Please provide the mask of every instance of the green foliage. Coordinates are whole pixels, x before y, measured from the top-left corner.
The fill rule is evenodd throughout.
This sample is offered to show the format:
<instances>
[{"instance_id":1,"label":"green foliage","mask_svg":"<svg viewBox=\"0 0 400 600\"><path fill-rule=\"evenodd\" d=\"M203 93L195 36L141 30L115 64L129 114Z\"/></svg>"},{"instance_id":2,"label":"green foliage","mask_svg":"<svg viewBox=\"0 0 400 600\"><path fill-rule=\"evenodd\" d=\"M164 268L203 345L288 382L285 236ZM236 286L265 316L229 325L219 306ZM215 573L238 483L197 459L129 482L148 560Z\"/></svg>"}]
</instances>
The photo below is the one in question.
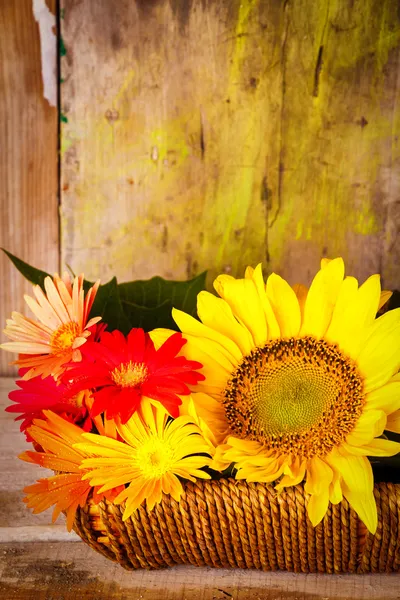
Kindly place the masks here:
<instances>
[{"instance_id":1,"label":"green foliage","mask_svg":"<svg viewBox=\"0 0 400 600\"><path fill-rule=\"evenodd\" d=\"M3 251L8 257L21 274L29 281L33 284L39 285L44 291L44 280L49 274L41 270L35 268L29 265L6 250L2 248Z\"/></svg>"},{"instance_id":2,"label":"green foliage","mask_svg":"<svg viewBox=\"0 0 400 600\"><path fill-rule=\"evenodd\" d=\"M92 317L101 316L103 321L108 324L108 330L111 331L118 328L122 333L127 334L132 327L123 310L119 293L117 280L115 277L107 283L99 287L90 315Z\"/></svg>"},{"instance_id":3,"label":"green foliage","mask_svg":"<svg viewBox=\"0 0 400 600\"><path fill-rule=\"evenodd\" d=\"M135 327L142 327L146 330L157 327L164 327L177 330L177 326L172 318L171 313L173 306L193 316L197 317L197 296L199 292L205 289L206 271L195 278L185 282L165 280L158 276L146 281L140 280L118 285L122 304L126 314Z\"/></svg>"},{"instance_id":4,"label":"green foliage","mask_svg":"<svg viewBox=\"0 0 400 600\"><path fill-rule=\"evenodd\" d=\"M154 277L148 280L140 280L119 284L115 277L105 284L100 285L91 312L91 317L101 316L110 331L118 329L126 335L132 327L142 327L146 332L159 327L177 330L177 326L172 318L171 313L173 306L191 315L196 317L197 294L205 289L206 271L194 279L187 281L168 281L158 277ZM26 279L44 289L44 279L48 274L29 265L20 259L3 249L15 266ZM94 282L84 281L84 288L87 292Z\"/></svg>"}]
</instances>

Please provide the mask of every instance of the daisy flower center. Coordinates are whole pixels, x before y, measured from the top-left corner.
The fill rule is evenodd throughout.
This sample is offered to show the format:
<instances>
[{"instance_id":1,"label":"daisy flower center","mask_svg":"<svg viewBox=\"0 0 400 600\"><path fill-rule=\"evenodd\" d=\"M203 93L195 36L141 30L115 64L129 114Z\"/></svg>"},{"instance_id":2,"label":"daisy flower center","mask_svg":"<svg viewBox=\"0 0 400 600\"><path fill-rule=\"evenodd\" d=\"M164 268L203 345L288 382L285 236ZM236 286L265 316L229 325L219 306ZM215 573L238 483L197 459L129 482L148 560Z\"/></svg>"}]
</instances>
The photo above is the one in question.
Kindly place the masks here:
<instances>
[{"instance_id":1,"label":"daisy flower center","mask_svg":"<svg viewBox=\"0 0 400 600\"><path fill-rule=\"evenodd\" d=\"M147 379L148 375L148 370L147 366L143 363L138 363L130 361L127 363L123 363L112 371L111 376L114 382L118 385L122 387L134 387L142 383Z\"/></svg>"},{"instance_id":2,"label":"daisy flower center","mask_svg":"<svg viewBox=\"0 0 400 600\"><path fill-rule=\"evenodd\" d=\"M50 345L53 353L68 350L72 347L75 340L79 335L80 331L78 323L72 321L61 325L53 334L50 341Z\"/></svg>"},{"instance_id":3,"label":"daisy flower center","mask_svg":"<svg viewBox=\"0 0 400 600\"><path fill-rule=\"evenodd\" d=\"M268 449L274 449L308 458L325 455L342 442L355 426L361 414L365 402L363 379L354 362L341 353L338 347L323 340L317 340L311 337L270 341L262 348L258 348L245 358L233 374L224 392L224 407L234 435L260 442Z\"/></svg>"},{"instance_id":4,"label":"daisy flower center","mask_svg":"<svg viewBox=\"0 0 400 600\"><path fill-rule=\"evenodd\" d=\"M156 437L150 437L137 451L137 461L139 469L140 469L145 477L151 479L160 477L171 470L174 462L174 453L172 447L166 441Z\"/></svg>"}]
</instances>

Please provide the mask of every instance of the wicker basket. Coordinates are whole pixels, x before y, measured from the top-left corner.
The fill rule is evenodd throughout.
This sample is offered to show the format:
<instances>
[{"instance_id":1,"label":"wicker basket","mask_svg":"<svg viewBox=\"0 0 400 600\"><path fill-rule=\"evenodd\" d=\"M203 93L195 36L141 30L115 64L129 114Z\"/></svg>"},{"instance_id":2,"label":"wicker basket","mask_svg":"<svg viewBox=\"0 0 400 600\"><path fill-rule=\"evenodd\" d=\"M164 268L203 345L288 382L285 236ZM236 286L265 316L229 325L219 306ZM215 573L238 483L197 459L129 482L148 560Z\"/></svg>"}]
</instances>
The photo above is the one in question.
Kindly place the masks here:
<instances>
[{"instance_id":1,"label":"wicker basket","mask_svg":"<svg viewBox=\"0 0 400 600\"><path fill-rule=\"evenodd\" d=\"M125 523L122 519L123 508L105 501L95 506L90 500L83 509L78 509L73 529L94 549L127 569L155 569L182 564L201 566L252 568L266 570L284 570L297 572L344 573L389 572L398 571L400 567L400 485L380 483L375 486L374 492L378 509L379 524L375 535L370 534L346 501L338 505L330 505L324 520L314 529L306 515L307 496L301 484L278 495L271 485L241 482L230 479L223 480L188 483L179 503L164 494L162 502L150 511L141 506Z\"/></svg>"}]
</instances>

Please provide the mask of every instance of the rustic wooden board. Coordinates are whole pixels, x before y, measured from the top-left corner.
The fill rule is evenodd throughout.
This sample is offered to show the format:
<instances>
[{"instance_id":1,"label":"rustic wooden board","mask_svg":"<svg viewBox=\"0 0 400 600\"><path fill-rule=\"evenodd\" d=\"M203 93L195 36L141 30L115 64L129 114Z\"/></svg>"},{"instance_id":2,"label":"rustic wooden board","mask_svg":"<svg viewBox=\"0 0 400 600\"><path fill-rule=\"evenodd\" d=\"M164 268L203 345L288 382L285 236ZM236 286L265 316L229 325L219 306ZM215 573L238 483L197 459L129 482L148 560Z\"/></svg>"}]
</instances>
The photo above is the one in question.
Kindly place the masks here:
<instances>
[{"instance_id":1,"label":"rustic wooden board","mask_svg":"<svg viewBox=\"0 0 400 600\"><path fill-rule=\"evenodd\" d=\"M2 217L0 223L0 245L28 262L51 272L58 270L59 262L57 152L58 141L57 137L58 125L57 109L44 98L39 26L33 16L33 0L19 0L15 2L0 0L0 203ZM25 311L23 293L31 290L31 286L25 282L2 252L0 258L0 321L2 329L12 310ZM16 371L7 365L15 358L12 354L0 352L0 375L10 374ZM56 44L56 38L48 35L41 41ZM55 13L56 0L49 0L48 7ZM44 68L47 75L50 65L46 64ZM1 342L6 340L1 334ZM36 2L39 7L44 3Z\"/></svg>"},{"instance_id":2,"label":"rustic wooden board","mask_svg":"<svg viewBox=\"0 0 400 600\"><path fill-rule=\"evenodd\" d=\"M187 567L176 567L161 571L143 571L129 572L93 551L82 543L33 543L29 544L0 545L0 584L5 600L212 600L393 600L398 599L400 575L299 575L288 573L265 573L252 570L235 570Z\"/></svg>"},{"instance_id":3,"label":"rustic wooden board","mask_svg":"<svg viewBox=\"0 0 400 600\"><path fill-rule=\"evenodd\" d=\"M362 279L372 272L382 272L385 287L399 287L400 168L398 79L400 74L398 0L296 0L205 0L121 0L94 2L62 0L61 22L63 39L62 74L62 260L93 277L129 279L154 275L183 278L210 267L210 278L219 271L241 274L246 264L262 261L268 270L277 270L292 280L307 282L322 256L344 255L349 271Z\"/></svg>"}]
</instances>

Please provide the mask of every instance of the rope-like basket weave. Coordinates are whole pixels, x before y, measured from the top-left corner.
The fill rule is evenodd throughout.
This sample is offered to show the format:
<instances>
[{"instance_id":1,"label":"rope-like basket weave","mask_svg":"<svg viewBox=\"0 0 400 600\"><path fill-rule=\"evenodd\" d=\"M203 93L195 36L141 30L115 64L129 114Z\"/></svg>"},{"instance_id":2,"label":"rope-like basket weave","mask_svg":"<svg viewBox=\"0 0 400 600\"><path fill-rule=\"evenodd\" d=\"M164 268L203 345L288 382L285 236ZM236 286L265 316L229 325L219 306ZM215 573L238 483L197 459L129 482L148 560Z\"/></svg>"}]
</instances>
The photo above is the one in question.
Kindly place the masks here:
<instances>
[{"instance_id":1,"label":"rope-like basket weave","mask_svg":"<svg viewBox=\"0 0 400 600\"><path fill-rule=\"evenodd\" d=\"M345 500L338 505L330 505L323 522L314 528L307 517L306 508L308 497L301 484L278 495L272 485L242 482L230 479L215 481L201 481L185 484L185 492L178 503L165 494L161 503L150 511L142 506L126 521L122 520L123 507L104 501L95 506L90 500L83 509L78 509L73 529L94 549L127 569L157 569L178 564L189 564L199 566L253 568L265 570L284 570L298 572L342 573L391 572L400 570L400 485L380 483L375 486L374 493L377 502L379 523L375 536L369 533Z\"/></svg>"}]
</instances>

